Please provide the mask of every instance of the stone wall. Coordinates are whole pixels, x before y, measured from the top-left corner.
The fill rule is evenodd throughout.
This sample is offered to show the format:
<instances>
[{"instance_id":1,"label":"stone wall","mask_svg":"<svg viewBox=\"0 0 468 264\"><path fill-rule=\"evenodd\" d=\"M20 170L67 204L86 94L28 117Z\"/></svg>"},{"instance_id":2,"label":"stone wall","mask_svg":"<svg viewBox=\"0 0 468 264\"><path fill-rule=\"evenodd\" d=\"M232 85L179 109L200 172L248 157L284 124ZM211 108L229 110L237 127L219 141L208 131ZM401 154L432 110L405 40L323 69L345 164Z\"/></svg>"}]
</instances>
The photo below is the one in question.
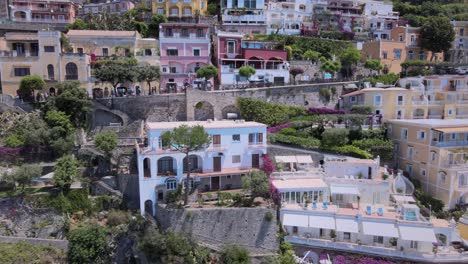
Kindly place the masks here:
<instances>
[{"instance_id":1,"label":"stone wall","mask_svg":"<svg viewBox=\"0 0 468 264\"><path fill-rule=\"evenodd\" d=\"M138 209L139 207L139 190L138 175L128 174L130 175L119 175L121 174L117 175L117 186L119 191L122 192L124 199L127 203L127 206L132 209Z\"/></svg>"},{"instance_id":2,"label":"stone wall","mask_svg":"<svg viewBox=\"0 0 468 264\"><path fill-rule=\"evenodd\" d=\"M263 208L213 208L199 209L195 208L183 209L167 209L162 205L158 205L156 218L162 229L189 234L201 243L209 245L213 250L221 250L225 244L234 243L249 250L253 254L271 254L278 250L279 242L277 231L275 211L271 209ZM273 214L273 218L270 222L265 219L265 215L269 210Z\"/></svg>"},{"instance_id":3,"label":"stone wall","mask_svg":"<svg viewBox=\"0 0 468 264\"><path fill-rule=\"evenodd\" d=\"M68 240L49 239L35 238L20 237L6 236L0 236L0 242L5 243L13 243L24 242L29 243L35 245L48 246L52 246L63 250L67 250L68 248Z\"/></svg>"}]
</instances>

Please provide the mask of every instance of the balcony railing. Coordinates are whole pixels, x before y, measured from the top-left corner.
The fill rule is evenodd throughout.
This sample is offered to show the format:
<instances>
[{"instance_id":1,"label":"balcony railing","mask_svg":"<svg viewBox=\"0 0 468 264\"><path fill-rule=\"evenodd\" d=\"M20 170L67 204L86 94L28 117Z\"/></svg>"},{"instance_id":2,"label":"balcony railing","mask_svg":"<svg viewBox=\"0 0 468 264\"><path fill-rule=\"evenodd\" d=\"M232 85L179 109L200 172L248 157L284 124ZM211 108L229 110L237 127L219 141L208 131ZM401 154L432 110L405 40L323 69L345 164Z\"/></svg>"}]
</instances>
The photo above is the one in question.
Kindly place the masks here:
<instances>
[{"instance_id":1,"label":"balcony railing","mask_svg":"<svg viewBox=\"0 0 468 264\"><path fill-rule=\"evenodd\" d=\"M461 140L459 141L447 141L441 142L437 141L433 141L431 145L433 146L440 147L445 147L458 146L456 147L463 146L468 146L468 141L466 140Z\"/></svg>"},{"instance_id":2,"label":"balcony railing","mask_svg":"<svg viewBox=\"0 0 468 264\"><path fill-rule=\"evenodd\" d=\"M78 75L65 75L65 79L68 80L78 80Z\"/></svg>"},{"instance_id":3,"label":"balcony railing","mask_svg":"<svg viewBox=\"0 0 468 264\"><path fill-rule=\"evenodd\" d=\"M158 171L157 175L160 176L173 176L177 175L177 172L174 170L169 170L165 171Z\"/></svg>"}]
</instances>

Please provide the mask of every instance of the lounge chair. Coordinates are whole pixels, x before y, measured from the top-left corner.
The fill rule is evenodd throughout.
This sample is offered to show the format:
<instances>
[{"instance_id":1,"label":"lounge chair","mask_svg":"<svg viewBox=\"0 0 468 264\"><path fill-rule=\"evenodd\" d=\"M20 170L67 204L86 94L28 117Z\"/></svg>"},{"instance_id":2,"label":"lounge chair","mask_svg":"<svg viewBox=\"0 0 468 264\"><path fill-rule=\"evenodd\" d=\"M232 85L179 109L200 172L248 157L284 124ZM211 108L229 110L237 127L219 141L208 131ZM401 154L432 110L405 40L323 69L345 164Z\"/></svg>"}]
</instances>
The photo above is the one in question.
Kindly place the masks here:
<instances>
[{"instance_id":1,"label":"lounge chair","mask_svg":"<svg viewBox=\"0 0 468 264\"><path fill-rule=\"evenodd\" d=\"M367 215L371 215L372 214L372 210L371 206L367 206L366 209L366 213Z\"/></svg>"},{"instance_id":2,"label":"lounge chair","mask_svg":"<svg viewBox=\"0 0 468 264\"><path fill-rule=\"evenodd\" d=\"M322 208L326 210L327 208L328 210L327 202L323 202Z\"/></svg>"},{"instance_id":3,"label":"lounge chair","mask_svg":"<svg viewBox=\"0 0 468 264\"><path fill-rule=\"evenodd\" d=\"M317 209L317 204L314 200L312 203L312 207L313 209Z\"/></svg>"},{"instance_id":4,"label":"lounge chair","mask_svg":"<svg viewBox=\"0 0 468 264\"><path fill-rule=\"evenodd\" d=\"M383 208L378 208L378 214L379 216L383 216Z\"/></svg>"}]
</instances>

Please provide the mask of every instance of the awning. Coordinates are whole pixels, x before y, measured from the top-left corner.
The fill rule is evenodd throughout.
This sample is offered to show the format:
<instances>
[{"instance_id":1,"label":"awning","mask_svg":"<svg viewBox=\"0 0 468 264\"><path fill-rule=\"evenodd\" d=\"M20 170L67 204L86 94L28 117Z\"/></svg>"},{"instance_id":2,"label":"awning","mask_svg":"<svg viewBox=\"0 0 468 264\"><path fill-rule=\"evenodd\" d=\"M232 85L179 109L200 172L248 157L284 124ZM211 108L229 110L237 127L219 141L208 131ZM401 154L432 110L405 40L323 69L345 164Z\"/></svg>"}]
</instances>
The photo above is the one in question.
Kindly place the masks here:
<instances>
[{"instance_id":1,"label":"awning","mask_svg":"<svg viewBox=\"0 0 468 264\"><path fill-rule=\"evenodd\" d=\"M434 130L445 133L459 133L468 132L468 126L464 127L460 127L446 128L438 128L434 129Z\"/></svg>"},{"instance_id":2,"label":"awning","mask_svg":"<svg viewBox=\"0 0 468 264\"><path fill-rule=\"evenodd\" d=\"M403 202L410 203L415 203L415 199L411 196L399 195L392 194L394 195L392 195L396 202L398 202L405 203Z\"/></svg>"},{"instance_id":3,"label":"awning","mask_svg":"<svg viewBox=\"0 0 468 264\"><path fill-rule=\"evenodd\" d=\"M358 222L355 220L357 219L341 218L336 218L336 230L341 232L345 232L358 233Z\"/></svg>"},{"instance_id":4,"label":"awning","mask_svg":"<svg viewBox=\"0 0 468 264\"><path fill-rule=\"evenodd\" d=\"M289 163L293 163L297 162L296 157L294 156L275 156L275 158L276 162Z\"/></svg>"},{"instance_id":5,"label":"awning","mask_svg":"<svg viewBox=\"0 0 468 264\"><path fill-rule=\"evenodd\" d=\"M325 216L309 215L309 227L315 228L334 229L335 229L335 220L333 216Z\"/></svg>"},{"instance_id":6,"label":"awning","mask_svg":"<svg viewBox=\"0 0 468 264\"><path fill-rule=\"evenodd\" d=\"M404 226L400 225L399 227L401 238L405 240L409 240L427 242L437 242L434 231L432 227L414 226Z\"/></svg>"},{"instance_id":7,"label":"awning","mask_svg":"<svg viewBox=\"0 0 468 264\"><path fill-rule=\"evenodd\" d=\"M360 193L357 187L358 186L350 185L332 185L330 186L331 194L345 194L360 195Z\"/></svg>"},{"instance_id":8,"label":"awning","mask_svg":"<svg viewBox=\"0 0 468 264\"><path fill-rule=\"evenodd\" d=\"M311 156L307 155L297 155L296 158L298 163L313 163Z\"/></svg>"},{"instance_id":9,"label":"awning","mask_svg":"<svg viewBox=\"0 0 468 264\"><path fill-rule=\"evenodd\" d=\"M307 215L293 214L287 214L287 213L283 215L283 225L288 226L309 227L308 226L308 217Z\"/></svg>"},{"instance_id":10,"label":"awning","mask_svg":"<svg viewBox=\"0 0 468 264\"><path fill-rule=\"evenodd\" d=\"M364 221L362 222L363 230L364 234L369 235L375 236L394 237L398 238L399 234L398 229L395 223L383 222L378 222Z\"/></svg>"}]
</instances>

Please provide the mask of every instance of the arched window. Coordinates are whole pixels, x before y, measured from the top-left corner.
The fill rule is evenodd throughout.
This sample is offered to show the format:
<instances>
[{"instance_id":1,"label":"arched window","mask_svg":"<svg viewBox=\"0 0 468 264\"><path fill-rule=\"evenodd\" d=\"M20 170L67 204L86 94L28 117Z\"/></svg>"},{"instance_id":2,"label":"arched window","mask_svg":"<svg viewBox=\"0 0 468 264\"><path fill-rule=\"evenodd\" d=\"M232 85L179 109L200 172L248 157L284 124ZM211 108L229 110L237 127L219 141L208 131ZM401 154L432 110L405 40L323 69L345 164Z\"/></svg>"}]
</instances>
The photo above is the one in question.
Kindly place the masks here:
<instances>
[{"instance_id":1,"label":"arched window","mask_svg":"<svg viewBox=\"0 0 468 264\"><path fill-rule=\"evenodd\" d=\"M47 66L48 78L49 80L53 80L55 79L54 76L54 66L50 64Z\"/></svg>"},{"instance_id":2,"label":"arched window","mask_svg":"<svg viewBox=\"0 0 468 264\"><path fill-rule=\"evenodd\" d=\"M176 179L168 179L166 182L166 189L169 190L176 190L177 188L177 183Z\"/></svg>"},{"instance_id":3,"label":"arched window","mask_svg":"<svg viewBox=\"0 0 468 264\"><path fill-rule=\"evenodd\" d=\"M66 72L65 79L68 80L78 80L78 69L76 64L71 62L67 64L66 65L66 69L65 67Z\"/></svg>"},{"instance_id":4,"label":"arched window","mask_svg":"<svg viewBox=\"0 0 468 264\"><path fill-rule=\"evenodd\" d=\"M424 51L420 51L419 54L419 60L424 60L425 56L425 52Z\"/></svg>"},{"instance_id":5,"label":"arched window","mask_svg":"<svg viewBox=\"0 0 468 264\"><path fill-rule=\"evenodd\" d=\"M408 58L409 60L413 60L414 58L414 53L411 49L408 53Z\"/></svg>"},{"instance_id":6,"label":"arched window","mask_svg":"<svg viewBox=\"0 0 468 264\"><path fill-rule=\"evenodd\" d=\"M152 54L152 53L151 49L145 49L145 56L151 56Z\"/></svg>"}]
</instances>

